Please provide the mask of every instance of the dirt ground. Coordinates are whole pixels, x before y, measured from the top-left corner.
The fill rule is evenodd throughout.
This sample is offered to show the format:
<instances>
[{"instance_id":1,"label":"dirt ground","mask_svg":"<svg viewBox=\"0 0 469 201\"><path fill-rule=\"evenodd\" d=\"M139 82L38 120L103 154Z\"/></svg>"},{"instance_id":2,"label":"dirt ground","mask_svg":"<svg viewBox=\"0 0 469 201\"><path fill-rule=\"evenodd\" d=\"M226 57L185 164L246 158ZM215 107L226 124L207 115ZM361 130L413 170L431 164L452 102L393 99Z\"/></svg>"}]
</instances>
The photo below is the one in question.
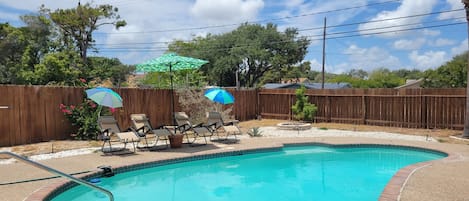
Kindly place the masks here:
<instances>
[{"instance_id":1,"label":"dirt ground","mask_svg":"<svg viewBox=\"0 0 469 201\"><path fill-rule=\"evenodd\" d=\"M318 128L325 129L350 130L355 131L375 131L406 134L413 135L430 136L436 138L438 141L448 143L456 143L469 144L469 142L461 141L448 137L454 135L461 134L462 131L457 130L437 129L414 129L406 128L386 127L362 125L330 123L314 123L313 126ZM28 156L40 154L50 153L74 149L94 147L98 147L101 146L101 142L97 141L79 141L65 140L63 141L55 141L10 147L2 147L9 149L14 152L24 156ZM262 119L264 120L254 120L242 122L239 125L244 134L250 129L255 127L274 126L279 123L286 121L284 120Z\"/></svg>"}]
</instances>

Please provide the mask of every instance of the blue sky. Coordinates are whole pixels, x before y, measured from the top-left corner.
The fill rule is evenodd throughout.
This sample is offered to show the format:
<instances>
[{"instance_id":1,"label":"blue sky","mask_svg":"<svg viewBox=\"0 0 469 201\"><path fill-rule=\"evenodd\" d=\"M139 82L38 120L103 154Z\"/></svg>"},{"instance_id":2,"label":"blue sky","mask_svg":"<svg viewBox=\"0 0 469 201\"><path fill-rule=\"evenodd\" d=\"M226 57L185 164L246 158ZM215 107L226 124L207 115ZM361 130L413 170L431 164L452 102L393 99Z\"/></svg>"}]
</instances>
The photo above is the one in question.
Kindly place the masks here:
<instances>
[{"instance_id":1,"label":"blue sky","mask_svg":"<svg viewBox=\"0 0 469 201\"><path fill-rule=\"evenodd\" d=\"M234 30L240 23L249 22L263 23L271 22L277 24L280 31L288 27L299 28L301 36L306 36L312 41L305 59L311 62L313 70L320 70L322 61L322 44L321 37L324 18L327 18L327 25L326 56L326 71L333 73L347 72L351 69L363 69L367 71L382 67L393 70L402 68L424 70L438 67L468 49L467 28L462 4L460 0L330 0L326 1L320 0L179 0L175 1L163 0L100 0L99 3L108 3L118 7L121 18L127 21L128 25L120 30L115 30L111 27L103 27L94 34L99 52L90 54L100 56L115 57L127 64L136 64L161 55L166 49L167 43L175 39L189 40L195 36L204 36L209 33L218 34ZM8 22L15 26L23 26L18 16L29 13L36 13L41 4L51 9L75 7L79 1L33 0L22 0L18 1L0 0L0 22ZM82 4L88 0L81 0Z\"/></svg>"}]
</instances>

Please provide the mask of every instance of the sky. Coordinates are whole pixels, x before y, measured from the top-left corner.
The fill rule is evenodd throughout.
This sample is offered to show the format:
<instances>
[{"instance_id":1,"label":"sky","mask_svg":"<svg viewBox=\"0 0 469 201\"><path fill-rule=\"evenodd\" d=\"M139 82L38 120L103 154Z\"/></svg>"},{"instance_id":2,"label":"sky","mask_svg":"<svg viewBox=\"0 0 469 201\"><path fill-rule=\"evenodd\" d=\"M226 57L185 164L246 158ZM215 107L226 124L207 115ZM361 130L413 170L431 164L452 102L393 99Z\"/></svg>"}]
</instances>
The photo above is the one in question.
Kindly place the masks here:
<instances>
[{"instance_id":1,"label":"sky","mask_svg":"<svg viewBox=\"0 0 469 201\"><path fill-rule=\"evenodd\" d=\"M377 68L420 70L435 69L468 49L468 35L464 7L460 0L298 0L116 0L103 0L95 1L81 0L82 4L88 2L94 4L110 4L118 8L119 14L128 24L116 31L112 26L102 27L93 34L99 52L90 55L117 58L125 64L137 64L162 55L167 49L167 45L174 40L190 40L196 36L204 36L208 34L222 34L233 30L243 23L256 23L260 24L273 23L277 25L279 32L291 27L299 29L299 35L307 37L311 42L304 60L312 62L312 70L320 71L322 65L323 29L326 18L326 28L325 59L326 73L343 73L355 69L362 69L369 72ZM78 0L59 1L55 0L0 0L0 23L7 22L16 27L24 26L18 16L37 13L41 4L53 10L60 8L73 8L78 4Z\"/></svg>"}]
</instances>

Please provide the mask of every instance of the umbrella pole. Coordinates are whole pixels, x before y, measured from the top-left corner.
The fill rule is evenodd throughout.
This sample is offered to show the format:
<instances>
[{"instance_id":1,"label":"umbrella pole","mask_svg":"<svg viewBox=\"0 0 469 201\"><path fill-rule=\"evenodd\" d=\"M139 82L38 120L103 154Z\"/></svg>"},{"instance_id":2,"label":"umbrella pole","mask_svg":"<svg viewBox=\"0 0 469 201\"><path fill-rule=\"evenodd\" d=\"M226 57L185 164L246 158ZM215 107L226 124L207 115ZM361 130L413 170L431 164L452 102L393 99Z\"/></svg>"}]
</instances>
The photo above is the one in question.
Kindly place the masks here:
<instances>
[{"instance_id":1,"label":"umbrella pole","mask_svg":"<svg viewBox=\"0 0 469 201\"><path fill-rule=\"evenodd\" d=\"M176 125L174 119L174 111L175 113L174 104L174 95L173 82L172 67L171 62L169 66L170 73L170 77L171 93L171 112L172 110L171 118L173 125ZM175 131L176 133L176 130Z\"/></svg>"}]
</instances>

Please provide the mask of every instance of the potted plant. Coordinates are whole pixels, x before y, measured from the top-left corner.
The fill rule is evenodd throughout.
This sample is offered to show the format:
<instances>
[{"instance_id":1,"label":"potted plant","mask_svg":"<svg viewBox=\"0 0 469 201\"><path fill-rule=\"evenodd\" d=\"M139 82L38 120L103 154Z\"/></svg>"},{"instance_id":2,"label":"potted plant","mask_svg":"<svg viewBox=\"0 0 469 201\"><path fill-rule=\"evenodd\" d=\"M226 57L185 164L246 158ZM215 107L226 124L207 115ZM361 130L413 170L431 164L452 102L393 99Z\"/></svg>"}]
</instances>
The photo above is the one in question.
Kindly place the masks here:
<instances>
[{"instance_id":1,"label":"potted plant","mask_svg":"<svg viewBox=\"0 0 469 201\"><path fill-rule=\"evenodd\" d=\"M168 137L170 142L170 147L173 148L181 148L182 146L183 139L183 135L179 133L175 133L171 132L173 133Z\"/></svg>"}]
</instances>

